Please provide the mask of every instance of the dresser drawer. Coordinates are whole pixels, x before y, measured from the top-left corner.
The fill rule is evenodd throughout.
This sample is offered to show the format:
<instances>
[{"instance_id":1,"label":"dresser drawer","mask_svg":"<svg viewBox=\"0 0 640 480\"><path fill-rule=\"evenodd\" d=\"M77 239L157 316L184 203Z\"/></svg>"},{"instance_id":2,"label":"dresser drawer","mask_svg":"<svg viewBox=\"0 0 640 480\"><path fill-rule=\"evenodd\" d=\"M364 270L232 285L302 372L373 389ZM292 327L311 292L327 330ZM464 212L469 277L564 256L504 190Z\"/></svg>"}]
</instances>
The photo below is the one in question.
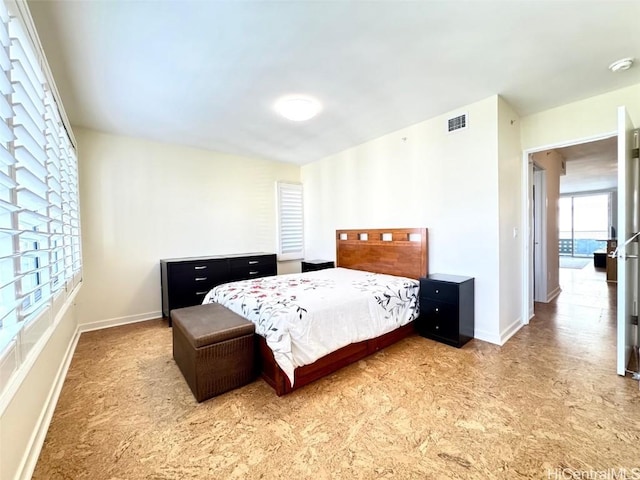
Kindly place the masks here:
<instances>
[{"instance_id":1,"label":"dresser drawer","mask_svg":"<svg viewBox=\"0 0 640 480\"><path fill-rule=\"evenodd\" d=\"M270 265L258 265L256 266L247 266L232 268L230 275L230 281L243 280L275 275L274 267Z\"/></svg>"},{"instance_id":2,"label":"dresser drawer","mask_svg":"<svg viewBox=\"0 0 640 480\"><path fill-rule=\"evenodd\" d=\"M458 306L450 303L430 300L424 302L421 298L420 307L420 316L418 326L420 333L432 334L449 339L457 340L458 334Z\"/></svg>"},{"instance_id":3,"label":"dresser drawer","mask_svg":"<svg viewBox=\"0 0 640 480\"><path fill-rule=\"evenodd\" d=\"M160 260L160 266L162 297L162 314L169 319L169 324L171 326L170 311L176 309L200 304L208 292L217 285L237 280L262 277L277 274L277 268L276 255L268 253L254 253L245 255L194 257L164 259Z\"/></svg>"},{"instance_id":4,"label":"dresser drawer","mask_svg":"<svg viewBox=\"0 0 640 480\"><path fill-rule=\"evenodd\" d=\"M212 266L210 262L203 261L201 262L187 262L181 263L171 264L170 268L172 277L173 275L176 278L189 278L194 277L198 275L205 275L212 271Z\"/></svg>"},{"instance_id":5,"label":"dresser drawer","mask_svg":"<svg viewBox=\"0 0 640 480\"><path fill-rule=\"evenodd\" d=\"M274 255L268 255L266 256L261 256L237 258L230 259L230 276L231 280L239 280L257 278L267 276L276 275L277 271L276 260Z\"/></svg>"},{"instance_id":6,"label":"dresser drawer","mask_svg":"<svg viewBox=\"0 0 640 480\"><path fill-rule=\"evenodd\" d=\"M448 283L422 278L424 279L420 279L420 298L430 299L453 303L457 303L459 296L459 289L457 284Z\"/></svg>"},{"instance_id":7,"label":"dresser drawer","mask_svg":"<svg viewBox=\"0 0 640 480\"><path fill-rule=\"evenodd\" d=\"M176 291L172 292L171 301L171 306L170 310L197 305L201 304L205 296L209 291L210 289L206 288L206 289L190 291Z\"/></svg>"},{"instance_id":8,"label":"dresser drawer","mask_svg":"<svg viewBox=\"0 0 640 480\"><path fill-rule=\"evenodd\" d=\"M239 269L243 268L245 269L261 267L266 266L270 266L275 268L276 262L275 255L265 255L263 256L256 256L248 257L232 258L229 260L231 269Z\"/></svg>"},{"instance_id":9,"label":"dresser drawer","mask_svg":"<svg viewBox=\"0 0 640 480\"><path fill-rule=\"evenodd\" d=\"M229 271L227 261L201 261L199 262L188 262L172 264L169 268L169 281L172 288L182 291L190 291L201 290L204 288L211 288L216 285L224 282L228 277Z\"/></svg>"}]
</instances>

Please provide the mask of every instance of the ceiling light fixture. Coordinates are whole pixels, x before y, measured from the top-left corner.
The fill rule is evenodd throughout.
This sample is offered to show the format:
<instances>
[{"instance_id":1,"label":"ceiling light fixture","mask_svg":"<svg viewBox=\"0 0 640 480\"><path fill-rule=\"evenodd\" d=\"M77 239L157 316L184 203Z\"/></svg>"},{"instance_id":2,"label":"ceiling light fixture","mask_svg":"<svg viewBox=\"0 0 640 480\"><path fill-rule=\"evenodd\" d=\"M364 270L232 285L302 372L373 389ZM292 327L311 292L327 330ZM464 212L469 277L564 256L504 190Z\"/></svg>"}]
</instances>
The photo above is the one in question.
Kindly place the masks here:
<instances>
[{"instance_id":1,"label":"ceiling light fixture","mask_svg":"<svg viewBox=\"0 0 640 480\"><path fill-rule=\"evenodd\" d=\"M279 114L292 121L305 121L310 119L317 115L321 111L322 107L319 101L309 96L301 95L288 95L277 100L275 104L275 109Z\"/></svg>"},{"instance_id":2,"label":"ceiling light fixture","mask_svg":"<svg viewBox=\"0 0 640 480\"><path fill-rule=\"evenodd\" d=\"M632 67L634 60L633 58L626 58L615 61L611 64L610 64L608 68L613 72L623 71L627 70Z\"/></svg>"}]
</instances>

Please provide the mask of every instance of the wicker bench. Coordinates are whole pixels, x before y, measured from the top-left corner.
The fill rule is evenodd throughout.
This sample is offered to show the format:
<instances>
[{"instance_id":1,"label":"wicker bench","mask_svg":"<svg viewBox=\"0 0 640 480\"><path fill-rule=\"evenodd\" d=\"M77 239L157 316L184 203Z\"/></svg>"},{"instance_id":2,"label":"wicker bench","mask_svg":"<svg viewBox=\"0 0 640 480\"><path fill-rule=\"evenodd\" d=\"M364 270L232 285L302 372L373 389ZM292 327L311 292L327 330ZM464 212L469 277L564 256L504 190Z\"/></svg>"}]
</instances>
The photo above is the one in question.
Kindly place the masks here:
<instances>
[{"instance_id":1,"label":"wicker bench","mask_svg":"<svg viewBox=\"0 0 640 480\"><path fill-rule=\"evenodd\" d=\"M170 314L173 324L173 356L184 377L198 402L200 402L253 381L256 376L256 358L255 353L256 345L254 337L255 325L219 304L213 303L172 310Z\"/></svg>"}]
</instances>

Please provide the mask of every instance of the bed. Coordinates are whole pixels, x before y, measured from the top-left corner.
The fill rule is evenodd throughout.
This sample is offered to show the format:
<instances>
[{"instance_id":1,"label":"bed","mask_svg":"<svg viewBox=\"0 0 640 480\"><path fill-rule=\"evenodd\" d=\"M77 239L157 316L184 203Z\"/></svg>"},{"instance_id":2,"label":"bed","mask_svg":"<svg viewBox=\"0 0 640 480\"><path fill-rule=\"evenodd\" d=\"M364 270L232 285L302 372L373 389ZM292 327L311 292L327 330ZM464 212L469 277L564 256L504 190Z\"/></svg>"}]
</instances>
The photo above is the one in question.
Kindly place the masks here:
<instances>
[{"instance_id":1,"label":"bed","mask_svg":"<svg viewBox=\"0 0 640 480\"><path fill-rule=\"evenodd\" d=\"M419 287L417 279L428 274L427 229L376 229L372 230L336 230L337 268L301 274L284 275L224 284L215 288L207 294L203 303L217 302L255 323L261 362L262 377L273 387L279 396L288 393L396 342L414 331L413 323L419 313L417 300Z\"/></svg>"}]
</instances>

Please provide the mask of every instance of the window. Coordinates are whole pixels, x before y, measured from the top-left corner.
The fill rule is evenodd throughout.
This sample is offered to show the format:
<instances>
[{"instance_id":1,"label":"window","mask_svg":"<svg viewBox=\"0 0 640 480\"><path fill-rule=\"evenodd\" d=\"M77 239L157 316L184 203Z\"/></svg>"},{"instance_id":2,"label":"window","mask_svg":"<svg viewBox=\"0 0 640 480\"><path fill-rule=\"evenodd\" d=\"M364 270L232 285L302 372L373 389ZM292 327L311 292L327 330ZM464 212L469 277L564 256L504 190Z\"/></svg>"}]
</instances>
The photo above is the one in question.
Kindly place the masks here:
<instances>
[{"instance_id":1,"label":"window","mask_svg":"<svg viewBox=\"0 0 640 480\"><path fill-rule=\"evenodd\" d=\"M277 201L278 229L278 260L282 261L302 259L304 256L304 242L303 203L303 194L302 185L293 183L277 182Z\"/></svg>"},{"instance_id":2,"label":"window","mask_svg":"<svg viewBox=\"0 0 640 480\"><path fill-rule=\"evenodd\" d=\"M586 194L562 196L559 200L559 239L560 255L583 256L591 256L594 251L606 248L606 241L609 237L611 221L610 202L610 193L600 193L598 194Z\"/></svg>"},{"instance_id":3,"label":"window","mask_svg":"<svg viewBox=\"0 0 640 480\"><path fill-rule=\"evenodd\" d=\"M13 362L3 361L0 379L6 380L12 375L38 340L44 337L48 325L52 325L64 302L57 300L68 297L81 280L81 263L77 163L72 137L63 120L64 114L38 42L24 2L5 2L0 0L0 359L15 358ZM0 392L6 387L0 383Z\"/></svg>"}]
</instances>

